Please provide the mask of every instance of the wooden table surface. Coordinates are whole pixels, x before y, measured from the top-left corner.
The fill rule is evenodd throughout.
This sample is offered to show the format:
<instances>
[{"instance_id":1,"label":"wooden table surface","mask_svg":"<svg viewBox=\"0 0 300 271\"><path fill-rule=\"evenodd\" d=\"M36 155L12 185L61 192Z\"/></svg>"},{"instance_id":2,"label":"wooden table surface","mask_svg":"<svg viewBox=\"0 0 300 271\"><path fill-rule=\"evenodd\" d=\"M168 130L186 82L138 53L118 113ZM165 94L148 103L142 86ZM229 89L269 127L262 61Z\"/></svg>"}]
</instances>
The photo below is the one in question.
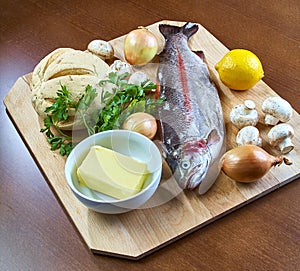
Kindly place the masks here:
<instances>
[{"instance_id":1,"label":"wooden table surface","mask_svg":"<svg viewBox=\"0 0 300 271\"><path fill-rule=\"evenodd\" d=\"M0 107L0 237L0 270L154 270L300 270L300 183L299 179L214 222L178 241L138 261L133 261L104 256L95 255L90 252L54 195L6 113L5 106L1 102ZM182 21L193 21L201 24L230 49L243 48L253 51L260 57L264 66L265 74L264 81L275 91L292 104L296 111L300 112L300 6L299 0L261 1L257 0L247 1L230 0L224 1L163 1L159 0L147 1L139 0L119 1L91 1L66 0L62 2L54 0L35 1L0 0L0 97L2 101L17 78L32 71L41 58L57 47L71 47L83 50L92 39L102 39L109 40L125 34L140 25L148 25L164 19Z\"/></svg>"}]
</instances>

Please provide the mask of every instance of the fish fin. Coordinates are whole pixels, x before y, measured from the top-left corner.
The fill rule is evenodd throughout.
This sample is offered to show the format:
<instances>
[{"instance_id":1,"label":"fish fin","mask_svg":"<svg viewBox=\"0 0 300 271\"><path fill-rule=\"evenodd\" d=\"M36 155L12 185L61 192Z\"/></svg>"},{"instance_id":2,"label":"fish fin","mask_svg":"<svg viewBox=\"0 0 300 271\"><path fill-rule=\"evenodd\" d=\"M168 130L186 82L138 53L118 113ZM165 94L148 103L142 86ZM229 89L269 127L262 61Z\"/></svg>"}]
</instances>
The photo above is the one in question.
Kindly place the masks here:
<instances>
[{"instance_id":1,"label":"fish fin","mask_svg":"<svg viewBox=\"0 0 300 271\"><path fill-rule=\"evenodd\" d=\"M166 121L169 121L166 115L164 114L162 114L159 119L160 119L159 124L158 130L162 141L162 145L165 146L166 153L169 155L169 152L166 150L169 150L173 148L173 146L178 146L176 145L180 144L180 139L177 131ZM171 138L166 138L166 134L171 135L172 135Z\"/></svg>"},{"instance_id":2,"label":"fish fin","mask_svg":"<svg viewBox=\"0 0 300 271\"><path fill-rule=\"evenodd\" d=\"M183 29L182 33L183 31L183 35L184 34L189 38L198 31L199 27L198 25L194 23L189 22L187 23L182 27Z\"/></svg>"},{"instance_id":3,"label":"fish fin","mask_svg":"<svg viewBox=\"0 0 300 271\"><path fill-rule=\"evenodd\" d=\"M215 86L216 86L210 75L210 70L209 72L208 64L206 60L205 55L203 51L192 51L203 61L204 65L201 67L203 67L203 71L207 76L209 79L211 84Z\"/></svg>"},{"instance_id":4,"label":"fish fin","mask_svg":"<svg viewBox=\"0 0 300 271\"><path fill-rule=\"evenodd\" d=\"M204 63L205 58L204 53L203 51L193 51L199 58L200 56L200 58Z\"/></svg>"},{"instance_id":5,"label":"fish fin","mask_svg":"<svg viewBox=\"0 0 300 271\"><path fill-rule=\"evenodd\" d=\"M193 23L186 23L185 25L181 27L172 25L164 24L160 24L159 26L159 30L165 38L166 39L170 36L174 35L178 33L182 33L189 38L195 33L198 31L198 25Z\"/></svg>"},{"instance_id":6,"label":"fish fin","mask_svg":"<svg viewBox=\"0 0 300 271\"><path fill-rule=\"evenodd\" d=\"M181 29L180 27L166 24L160 24L159 26L159 30L165 38L166 39L170 36L175 34L180 33L180 29Z\"/></svg>"},{"instance_id":7,"label":"fish fin","mask_svg":"<svg viewBox=\"0 0 300 271\"><path fill-rule=\"evenodd\" d=\"M214 129L208 134L207 139L207 145L210 146L215 144L219 142L220 141L220 137L216 129Z\"/></svg>"}]
</instances>

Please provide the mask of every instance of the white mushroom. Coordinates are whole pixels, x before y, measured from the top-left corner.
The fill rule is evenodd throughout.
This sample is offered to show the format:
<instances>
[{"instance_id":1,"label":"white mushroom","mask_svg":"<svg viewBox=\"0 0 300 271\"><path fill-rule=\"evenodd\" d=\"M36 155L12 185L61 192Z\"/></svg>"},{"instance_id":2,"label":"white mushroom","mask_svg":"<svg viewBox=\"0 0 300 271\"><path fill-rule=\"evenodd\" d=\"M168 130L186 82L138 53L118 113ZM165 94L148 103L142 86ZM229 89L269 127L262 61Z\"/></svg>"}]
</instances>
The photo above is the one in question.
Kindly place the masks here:
<instances>
[{"instance_id":1,"label":"white mushroom","mask_svg":"<svg viewBox=\"0 0 300 271\"><path fill-rule=\"evenodd\" d=\"M265 100L262 105L262 111L266 114L265 117L265 124L270 125L275 125L280 121L282 122L286 122L290 120L292 116L293 110L291 106L287 101L282 98L278 96L274 97L270 97Z\"/></svg>"},{"instance_id":2,"label":"white mushroom","mask_svg":"<svg viewBox=\"0 0 300 271\"><path fill-rule=\"evenodd\" d=\"M128 81L129 85L130 84L140 85L148 80L149 80L149 78L147 74L141 71L136 71L138 72L134 72L130 77Z\"/></svg>"},{"instance_id":3,"label":"white mushroom","mask_svg":"<svg viewBox=\"0 0 300 271\"><path fill-rule=\"evenodd\" d=\"M294 145L291 140L292 139L294 135L294 131L293 127L289 124L285 123L281 123L271 128L267 136L270 144L272 146L278 147L281 152L281 153L285 154L289 152L294 149Z\"/></svg>"},{"instance_id":4,"label":"white mushroom","mask_svg":"<svg viewBox=\"0 0 300 271\"><path fill-rule=\"evenodd\" d=\"M114 55L114 50L110 43L106 41L102 40L93 40L88 44L87 49L90 52L98 56L104 60L107 59L111 59Z\"/></svg>"},{"instance_id":5,"label":"white mushroom","mask_svg":"<svg viewBox=\"0 0 300 271\"><path fill-rule=\"evenodd\" d=\"M251 100L245 100L243 104L236 105L231 111L230 114L230 119L233 124L238 128L240 129L246 126L254 126L257 124L258 120L258 113L256 109L255 108L255 103Z\"/></svg>"},{"instance_id":6,"label":"white mushroom","mask_svg":"<svg viewBox=\"0 0 300 271\"><path fill-rule=\"evenodd\" d=\"M236 143L239 145L244 145L248 144L260 146L262 145L262 140L260 136L259 135L259 131L256 127L252 126L245 126L247 127L243 127L238 133L236 137Z\"/></svg>"},{"instance_id":7,"label":"white mushroom","mask_svg":"<svg viewBox=\"0 0 300 271\"><path fill-rule=\"evenodd\" d=\"M110 67L112 71L117 73L119 75L126 73L126 72L130 74L132 73L131 65L127 63L120 60L115 60L110 66Z\"/></svg>"}]
</instances>

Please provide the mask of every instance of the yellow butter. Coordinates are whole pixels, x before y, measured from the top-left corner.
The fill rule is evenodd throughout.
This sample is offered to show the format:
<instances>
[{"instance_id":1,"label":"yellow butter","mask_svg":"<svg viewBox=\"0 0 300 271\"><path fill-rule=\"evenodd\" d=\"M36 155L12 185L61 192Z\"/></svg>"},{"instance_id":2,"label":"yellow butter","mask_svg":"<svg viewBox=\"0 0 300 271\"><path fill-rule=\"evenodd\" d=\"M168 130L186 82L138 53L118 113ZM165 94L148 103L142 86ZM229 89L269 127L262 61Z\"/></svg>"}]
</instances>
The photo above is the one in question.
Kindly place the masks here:
<instances>
[{"instance_id":1,"label":"yellow butter","mask_svg":"<svg viewBox=\"0 0 300 271\"><path fill-rule=\"evenodd\" d=\"M123 199L134 195L139 192L140 192L148 175L147 165L144 163L132 158L116 152L110 149L99 146L94 146L90 148L89 152L77 170L78 179L80 184L88 187L89 188L102 193L118 199Z\"/></svg>"}]
</instances>

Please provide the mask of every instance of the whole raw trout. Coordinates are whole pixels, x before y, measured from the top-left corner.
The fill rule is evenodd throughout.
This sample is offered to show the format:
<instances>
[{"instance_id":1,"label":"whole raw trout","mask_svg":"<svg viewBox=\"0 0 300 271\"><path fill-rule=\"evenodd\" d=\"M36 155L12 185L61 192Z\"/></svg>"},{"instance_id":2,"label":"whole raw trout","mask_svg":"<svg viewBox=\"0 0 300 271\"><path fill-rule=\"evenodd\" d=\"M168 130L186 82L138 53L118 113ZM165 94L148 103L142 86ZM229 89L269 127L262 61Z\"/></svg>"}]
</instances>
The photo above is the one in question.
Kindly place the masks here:
<instances>
[{"instance_id":1,"label":"whole raw trout","mask_svg":"<svg viewBox=\"0 0 300 271\"><path fill-rule=\"evenodd\" d=\"M225 132L221 105L217 90L210 78L207 66L203 60L204 57L203 52L196 52L191 51L188 45L188 40L198 29L198 25L192 23L188 23L181 27L162 24L158 26L166 41L164 49L160 55L160 63L158 68L157 81L157 96L165 99L164 105L159 109L158 116L160 123L162 145L165 159L170 167L177 182L182 189L193 189L199 186L199 193L203 194L211 187L219 173L218 163L221 156L225 151L225 143L224 145Z\"/></svg>"}]
</instances>

